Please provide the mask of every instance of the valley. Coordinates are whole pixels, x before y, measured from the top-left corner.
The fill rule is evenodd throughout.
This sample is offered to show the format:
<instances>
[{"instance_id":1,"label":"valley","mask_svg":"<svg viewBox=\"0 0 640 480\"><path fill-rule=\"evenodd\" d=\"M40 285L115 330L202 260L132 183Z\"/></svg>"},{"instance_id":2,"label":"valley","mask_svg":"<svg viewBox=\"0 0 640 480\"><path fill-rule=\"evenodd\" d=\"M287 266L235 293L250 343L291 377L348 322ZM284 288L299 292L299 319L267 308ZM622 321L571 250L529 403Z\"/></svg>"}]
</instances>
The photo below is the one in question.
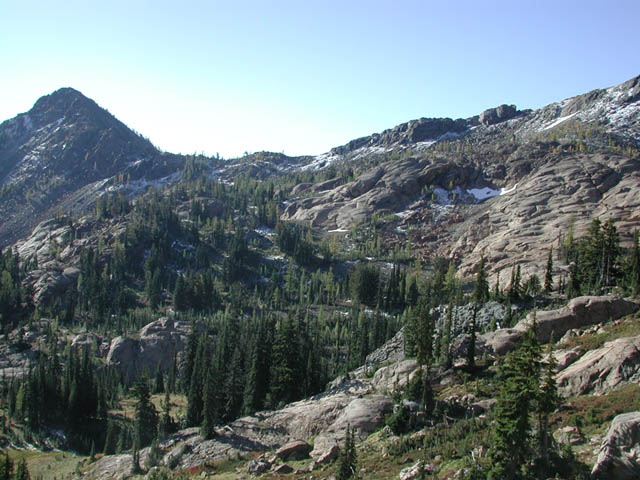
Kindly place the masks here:
<instances>
[{"instance_id":1,"label":"valley","mask_svg":"<svg viewBox=\"0 0 640 480\"><path fill-rule=\"evenodd\" d=\"M1 469L24 459L32 478L147 479L212 478L419 478L458 479L565 478L633 478L640 470L636 457L640 412L640 246L640 76L619 85L596 90L531 111L504 104L467 119L421 118L347 143L321 155L290 157L281 153L255 152L236 159L164 153L79 92L67 87L39 99L31 110L0 124L0 377Z\"/></svg>"}]
</instances>

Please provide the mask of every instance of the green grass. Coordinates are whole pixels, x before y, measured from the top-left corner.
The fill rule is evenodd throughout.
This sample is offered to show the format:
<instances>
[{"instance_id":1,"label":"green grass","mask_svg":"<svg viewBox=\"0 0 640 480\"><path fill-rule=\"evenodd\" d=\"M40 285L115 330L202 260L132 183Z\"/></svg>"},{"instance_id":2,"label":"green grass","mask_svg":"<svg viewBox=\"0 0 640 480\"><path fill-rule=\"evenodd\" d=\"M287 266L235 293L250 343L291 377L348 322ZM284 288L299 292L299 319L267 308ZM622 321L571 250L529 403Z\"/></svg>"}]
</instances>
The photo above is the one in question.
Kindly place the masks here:
<instances>
[{"instance_id":1,"label":"green grass","mask_svg":"<svg viewBox=\"0 0 640 480\"><path fill-rule=\"evenodd\" d=\"M30 450L8 450L9 455L15 464L24 457L31 477L34 480L39 478L48 479L56 478L60 480L76 478L77 469L87 460L87 457L78 456L68 452L46 452Z\"/></svg>"}]
</instances>

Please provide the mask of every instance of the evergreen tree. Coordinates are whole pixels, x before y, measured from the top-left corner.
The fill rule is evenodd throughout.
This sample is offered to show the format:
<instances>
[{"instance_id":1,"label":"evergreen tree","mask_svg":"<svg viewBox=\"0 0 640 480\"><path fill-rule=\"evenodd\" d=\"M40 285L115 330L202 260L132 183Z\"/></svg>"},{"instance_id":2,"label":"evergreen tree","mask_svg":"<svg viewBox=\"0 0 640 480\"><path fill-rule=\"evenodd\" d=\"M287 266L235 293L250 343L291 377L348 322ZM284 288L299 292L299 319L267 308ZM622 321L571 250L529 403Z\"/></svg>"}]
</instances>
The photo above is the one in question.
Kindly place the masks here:
<instances>
[{"instance_id":1,"label":"evergreen tree","mask_svg":"<svg viewBox=\"0 0 640 480\"><path fill-rule=\"evenodd\" d=\"M30 475L27 467L25 458L23 456L18 463L15 471L14 480L30 480Z\"/></svg>"},{"instance_id":2,"label":"evergreen tree","mask_svg":"<svg viewBox=\"0 0 640 480\"><path fill-rule=\"evenodd\" d=\"M531 455L531 426L529 417L533 407L533 402L537 399L539 389L538 380L540 361L540 354L535 332L535 318L533 323L530 327L520 348L507 356L500 370L501 383L495 413L495 421L490 452L491 467L488 478L492 480L511 480L527 478L527 472L530 465Z\"/></svg>"},{"instance_id":3,"label":"evergreen tree","mask_svg":"<svg viewBox=\"0 0 640 480\"><path fill-rule=\"evenodd\" d=\"M144 377L140 377L133 386L133 393L136 400L135 406L134 439L138 442L136 447L140 448L149 445L156 436L158 421L158 416L155 407L151 401L151 395L147 379Z\"/></svg>"},{"instance_id":4,"label":"evergreen tree","mask_svg":"<svg viewBox=\"0 0 640 480\"><path fill-rule=\"evenodd\" d=\"M347 480L355 476L357 467L357 461L354 435L353 431L348 425L345 437L344 446L340 454L338 471L337 480Z\"/></svg>"},{"instance_id":5,"label":"evergreen tree","mask_svg":"<svg viewBox=\"0 0 640 480\"><path fill-rule=\"evenodd\" d=\"M477 303L482 305L488 300L489 296L489 287L486 270L485 269L485 261L484 256L481 256L480 262L478 268L474 290L472 297L472 300Z\"/></svg>"},{"instance_id":6,"label":"evergreen tree","mask_svg":"<svg viewBox=\"0 0 640 480\"><path fill-rule=\"evenodd\" d=\"M4 459L0 459L0 480L13 480L14 466L13 462L7 453L4 454Z\"/></svg>"},{"instance_id":7,"label":"evergreen tree","mask_svg":"<svg viewBox=\"0 0 640 480\"><path fill-rule=\"evenodd\" d=\"M477 304L473 306L473 312L472 319L469 326L469 341L467 347L467 368L472 369L475 367L476 341L476 328L477 330L476 321L478 308Z\"/></svg>"},{"instance_id":8,"label":"evergreen tree","mask_svg":"<svg viewBox=\"0 0 640 480\"><path fill-rule=\"evenodd\" d=\"M107 429L105 438L105 442L103 452L104 455L111 455L115 453L116 449L116 441L114 427L114 423L111 421L107 421Z\"/></svg>"},{"instance_id":9,"label":"evergreen tree","mask_svg":"<svg viewBox=\"0 0 640 480\"><path fill-rule=\"evenodd\" d=\"M416 350L417 360L420 365L430 365L433 357L433 344L434 322L432 315L431 317L429 306L421 302L417 309L417 322L416 343Z\"/></svg>"},{"instance_id":10,"label":"evergreen tree","mask_svg":"<svg viewBox=\"0 0 640 480\"><path fill-rule=\"evenodd\" d=\"M639 235L637 230L634 231L631 251L628 263L627 271L629 276L628 281L629 286L633 295L638 295L640 292L640 256Z\"/></svg>"},{"instance_id":11,"label":"evergreen tree","mask_svg":"<svg viewBox=\"0 0 640 480\"><path fill-rule=\"evenodd\" d=\"M165 391L165 395L163 405L163 410L159 425L158 426L159 437L162 438L166 436L175 431L175 427L174 422L170 414L170 407L171 407L169 390L168 389Z\"/></svg>"},{"instance_id":12,"label":"evergreen tree","mask_svg":"<svg viewBox=\"0 0 640 480\"><path fill-rule=\"evenodd\" d=\"M552 277L553 267L553 246L549 250L545 271L544 292L548 294L552 291L553 281Z\"/></svg>"},{"instance_id":13,"label":"evergreen tree","mask_svg":"<svg viewBox=\"0 0 640 480\"><path fill-rule=\"evenodd\" d=\"M549 343L547 351L547 360L543 368L542 378L537 403L538 425L537 431L538 439L538 446L539 468L543 469L546 475L553 474L549 468L550 464L549 449L552 442L549 420L549 416L557 407L560 403L555 378L557 363L553 350L553 337Z\"/></svg>"},{"instance_id":14,"label":"evergreen tree","mask_svg":"<svg viewBox=\"0 0 640 480\"><path fill-rule=\"evenodd\" d=\"M215 435L215 428L218 418L217 390L216 383L217 377L213 369L212 362L207 360L204 382L203 394L204 398L202 416L201 435L206 439L212 439Z\"/></svg>"},{"instance_id":15,"label":"evergreen tree","mask_svg":"<svg viewBox=\"0 0 640 480\"><path fill-rule=\"evenodd\" d=\"M620 253L619 237L615 225L610 217L605 223L602 230L603 242L602 266L601 279L601 285L608 287L614 285L619 276L619 261Z\"/></svg>"},{"instance_id":16,"label":"evergreen tree","mask_svg":"<svg viewBox=\"0 0 640 480\"><path fill-rule=\"evenodd\" d=\"M271 385L270 392L274 407L281 403L288 403L296 399L301 385L300 373L302 366L299 357L299 340L298 333L292 323L291 318L286 318L281 323L276 332L272 353L272 361L270 373Z\"/></svg>"},{"instance_id":17,"label":"evergreen tree","mask_svg":"<svg viewBox=\"0 0 640 480\"><path fill-rule=\"evenodd\" d=\"M185 419L185 426L191 427L200 425L202 420L203 402L203 379L205 376L205 370L209 355L207 345L208 341L205 335L199 343L191 374L190 386L188 391L187 400L187 409Z\"/></svg>"},{"instance_id":18,"label":"evergreen tree","mask_svg":"<svg viewBox=\"0 0 640 480\"><path fill-rule=\"evenodd\" d=\"M160 363L158 363L156 370L155 378L154 380L153 393L156 394L163 393L165 389L164 380L164 376L161 367Z\"/></svg>"}]
</instances>

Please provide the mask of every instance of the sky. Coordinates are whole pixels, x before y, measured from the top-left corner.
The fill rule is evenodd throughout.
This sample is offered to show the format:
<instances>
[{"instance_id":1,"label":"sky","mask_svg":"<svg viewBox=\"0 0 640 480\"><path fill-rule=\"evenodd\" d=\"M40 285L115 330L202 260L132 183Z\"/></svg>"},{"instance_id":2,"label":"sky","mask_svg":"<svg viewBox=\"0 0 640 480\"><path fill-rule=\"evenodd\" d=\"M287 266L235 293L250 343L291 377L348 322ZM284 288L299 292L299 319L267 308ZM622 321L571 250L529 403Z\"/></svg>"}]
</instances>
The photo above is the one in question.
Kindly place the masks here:
<instances>
[{"instance_id":1,"label":"sky","mask_svg":"<svg viewBox=\"0 0 640 480\"><path fill-rule=\"evenodd\" d=\"M376 0L152 1L0 0L0 121L29 110L38 98L66 86L78 89L163 150L175 153L218 155L229 158L261 150L283 152L289 155L319 154L352 140L419 117L467 118L502 103L515 104L520 108L535 108L598 88L615 85L640 74L640 52L637 32L640 25L640 0L591 1L533 0L384 1Z\"/></svg>"}]
</instances>

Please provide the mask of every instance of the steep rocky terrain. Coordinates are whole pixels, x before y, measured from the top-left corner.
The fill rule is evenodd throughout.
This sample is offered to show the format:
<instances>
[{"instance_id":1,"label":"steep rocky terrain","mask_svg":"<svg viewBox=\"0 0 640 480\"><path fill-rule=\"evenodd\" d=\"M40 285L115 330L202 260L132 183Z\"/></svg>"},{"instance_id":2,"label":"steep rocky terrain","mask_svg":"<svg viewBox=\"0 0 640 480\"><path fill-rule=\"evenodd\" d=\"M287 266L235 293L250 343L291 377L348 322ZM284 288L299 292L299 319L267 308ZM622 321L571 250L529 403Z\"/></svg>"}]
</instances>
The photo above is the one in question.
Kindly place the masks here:
<instances>
[{"instance_id":1,"label":"steep rocky terrain","mask_svg":"<svg viewBox=\"0 0 640 480\"><path fill-rule=\"evenodd\" d=\"M296 476L333 474L350 427L369 466L362 478L376 478L379 463L389 467L389 476L409 478L423 472L450 479L477 461L488 465L486 446L506 354L518 348L535 317L541 344L562 337L552 354L557 361L556 383L564 405L553 412L552 426L559 441L573 445L585 465L594 465L604 430L614 415L636 409L640 344L637 299L619 296L638 293L638 256L629 249L615 253L616 283L590 284L586 273L582 292L557 287L572 265L559 254L550 274L554 284L546 291L524 283L531 273L542 279L549 248L561 249L567 237L582 238L593 218L613 219L626 248L640 223L640 76L616 87L595 91L532 111L505 104L467 119L418 119L352 142L315 157L258 152L234 160L178 156L162 152L77 91L65 88L37 101L32 110L0 125L0 246L13 246L2 255L0 371L5 379L6 444L50 446L60 427L70 434L57 445L78 445L88 453L93 439L107 451L106 425L120 431L120 451L79 468L90 478L126 478L131 475L134 422L133 396L139 395L137 380L155 371L154 387L172 378L172 399L163 400L158 386L153 401L169 420L158 444L141 450L141 465L150 459L168 472L210 473L228 461L237 476L264 473L277 477L296 466ZM490 284L499 278L503 291L483 292L482 307L470 302L471 280L483 257ZM87 435L66 418L82 404L77 394L81 387L95 403L82 420L101 434ZM634 472L633 455L614 460L617 443L611 437L603 444L599 472L620 464ZM57 403L57 416L37 412L37 381ZM218 409L207 440L201 437L206 399ZM511 268L522 268L521 285L509 290ZM417 359L428 352L432 359L428 376L420 371ZM598 397L614 405L600 413ZM620 407L626 391L633 400Z\"/></svg>"},{"instance_id":2,"label":"steep rocky terrain","mask_svg":"<svg viewBox=\"0 0 640 480\"><path fill-rule=\"evenodd\" d=\"M398 126L381 134L359 139L319 157L324 163L346 163L363 170L353 181L339 186L297 191L302 197L289 204L283 214L284 219L308 223L326 230L347 231L354 225L364 222L373 215L395 214L401 230L412 229L411 241L428 252L458 258L462 275L471 274L481 255L486 257L493 273L503 272L501 281L508 280L508 269L519 263L526 274L541 274L538 265L551 246L557 247L572 223L575 236L582 235L593 217L612 218L620 229L629 233L640 226L640 166L637 149L640 138L640 76L615 87L598 90L532 111L520 111L504 106L467 120L423 119Z\"/></svg>"},{"instance_id":3,"label":"steep rocky terrain","mask_svg":"<svg viewBox=\"0 0 640 480\"><path fill-rule=\"evenodd\" d=\"M59 212L66 214L82 212L95 201L96 197L112 186L142 189L147 185L166 182L185 162L177 156L160 152L148 140L133 132L104 109L72 88L63 88L38 100L31 110L1 124L0 129L0 213L4 219L0 226L0 244L5 245L24 236L41 220L54 216Z\"/></svg>"}]
</instances>

